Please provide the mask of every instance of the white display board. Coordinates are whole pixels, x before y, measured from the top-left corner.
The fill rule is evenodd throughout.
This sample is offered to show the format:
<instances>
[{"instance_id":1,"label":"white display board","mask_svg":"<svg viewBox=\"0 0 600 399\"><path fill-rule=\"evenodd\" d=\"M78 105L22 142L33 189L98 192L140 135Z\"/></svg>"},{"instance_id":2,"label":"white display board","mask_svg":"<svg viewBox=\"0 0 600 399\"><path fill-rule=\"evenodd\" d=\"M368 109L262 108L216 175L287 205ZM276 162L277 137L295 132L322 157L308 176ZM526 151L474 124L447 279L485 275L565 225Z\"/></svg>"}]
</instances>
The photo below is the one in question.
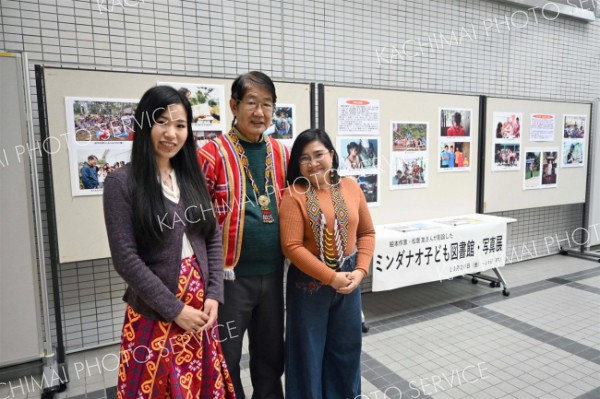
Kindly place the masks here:
<instances>
[{"instance_id":1,"label":"white display board","mask_svg":"<svg viewBox=\"0 0 600 399\"><path fill-rule=\"evenodd\" d=\"M26 103L24 89L23 66L20 56L0 55L0 117L2 121L2 132L0 136L1 161L0 168L0 265L0 367L18 364L40 358L41 349L40 312L34 232L29 157L26 150L28 146L26 118Z\"/></svg>"}]
</instances>

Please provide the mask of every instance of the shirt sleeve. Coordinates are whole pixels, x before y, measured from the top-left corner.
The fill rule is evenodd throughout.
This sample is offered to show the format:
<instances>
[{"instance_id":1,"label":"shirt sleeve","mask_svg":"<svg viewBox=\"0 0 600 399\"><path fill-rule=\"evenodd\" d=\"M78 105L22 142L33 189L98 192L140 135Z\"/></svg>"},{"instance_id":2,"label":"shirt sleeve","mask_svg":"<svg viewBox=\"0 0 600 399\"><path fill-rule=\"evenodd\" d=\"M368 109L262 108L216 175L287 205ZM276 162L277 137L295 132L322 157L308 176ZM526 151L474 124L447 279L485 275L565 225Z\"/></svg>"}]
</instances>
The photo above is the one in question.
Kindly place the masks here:
<instances>
[{"instance_id":1,"label":"shirt sleeve","mask_svg":"<svg viewBox=\"0 0 600 399\"><path fill-rule=\"evenodd\" d=\"M103 198L104 217L113 264L116 271L144 302L163 317L167 321L172 321L183 309L184 303L177 298L162 281L158 276L154 274L140 257L134 231L133 214L131 199L127 193L122 181L109 175L105 182Z\"/></svg>"},{"instance_id":2,"label":"shirt sleeve","mask_svg":"<svg viewBox=\"0 0 600 399\"><path fill-rule=\"evenodd\" d=\"M304 239L305 225L303 205L293 197L288 189L283 196L280 209L280 234L282 249L285 256L297 267L303 272L327 285L331 284L335 278L335 271L329 268L304 246Z\"/></svg>"},{"instance_id":3,"label":"shirt sleeve","mask_svg":"<svg viewBox=\"0 0 600 399\"><path fill-rule=\"evenodd\" d=\"M222 239L221 230L217 222L213 235L209 239L207 236L206 244L207 254L209 273L209 277L206 292L206 298L214 299L220 303L224 303L224 294L223 290L224 278L224 261Z\"/></svg>"},{"instance_id":4,"label":"shirt sleeve","mask_svg":"<svg viewBox=\"0 0 600 399\"><path fill-rule=\"evenodd\" d=\"M373 256L375 244L375 231L370 212L364 195L358 187L359 194L359 219L357 227L357 257L356 268L363 270L367 276L369 270L371 261Z\"/></svg>"}]
</instances>

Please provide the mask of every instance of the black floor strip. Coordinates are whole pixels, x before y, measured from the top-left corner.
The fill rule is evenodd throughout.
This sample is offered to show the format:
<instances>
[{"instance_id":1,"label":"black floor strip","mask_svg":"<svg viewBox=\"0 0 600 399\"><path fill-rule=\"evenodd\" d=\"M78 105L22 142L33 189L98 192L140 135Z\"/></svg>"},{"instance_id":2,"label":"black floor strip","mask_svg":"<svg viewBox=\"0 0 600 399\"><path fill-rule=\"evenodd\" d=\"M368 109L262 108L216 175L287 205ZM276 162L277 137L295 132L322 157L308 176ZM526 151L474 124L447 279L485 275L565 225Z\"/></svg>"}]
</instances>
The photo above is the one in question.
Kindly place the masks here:
<instances>
[{"instance_id":1,"label":"black floor strip","mask_svg":"<svg viewBox=\"0 0 600 399\"><path fill-rule=\"evenodd\" d=\"M570 339L539 328L511 317L487 308L479 307L468 311L471 313L477 315L483 318L494 322L512 330L523 334L547 344L568 352L574 355L594 363L600 365L600 351L591 347L582 344Z\"/></svg>"},{"instance_id":2,"label":"black floor strip","mask_svg":"<svg viewBox=\"0 0 600 399\"><path fill-rule=\"evenodd\" d=\"M415 384L410 385L410 382L404 379L387 367L365 352L361 352L361 364L362 366L361 375L384 394L384 397L388 397L392 399L397 399L410 397L416 399L430 399L432 398L418 389ZM375 398L380 397L374 392L370 392L362 386L363 397L370 398Z\"/></svg>"}]
</instances>

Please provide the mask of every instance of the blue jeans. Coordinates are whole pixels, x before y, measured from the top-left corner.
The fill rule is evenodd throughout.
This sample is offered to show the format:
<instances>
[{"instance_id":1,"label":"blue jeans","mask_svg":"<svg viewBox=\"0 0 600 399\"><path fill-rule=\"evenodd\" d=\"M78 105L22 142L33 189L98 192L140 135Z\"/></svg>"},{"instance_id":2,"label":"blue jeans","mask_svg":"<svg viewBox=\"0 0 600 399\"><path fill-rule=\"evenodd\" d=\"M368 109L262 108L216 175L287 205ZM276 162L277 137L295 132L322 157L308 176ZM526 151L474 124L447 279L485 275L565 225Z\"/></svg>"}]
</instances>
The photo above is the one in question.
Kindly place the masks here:
<instances>
[{"instance_id":1,"label":"blue jeans","mask_svg":"<svg viewBox=\"0 0 600 399\"><path fill-rule=\"evenodd\" d=\"M292 264L287 275L287 294L285 382L286 399L353 399L361 394L361 383L360 360L362 339L361 324L361 296L359 288L347 295L337 293L331 286L325 285L302 272ZM349 272L354 270L356 259L355 254L343 264L341 270Z\"/></svg>"}]
</instances>

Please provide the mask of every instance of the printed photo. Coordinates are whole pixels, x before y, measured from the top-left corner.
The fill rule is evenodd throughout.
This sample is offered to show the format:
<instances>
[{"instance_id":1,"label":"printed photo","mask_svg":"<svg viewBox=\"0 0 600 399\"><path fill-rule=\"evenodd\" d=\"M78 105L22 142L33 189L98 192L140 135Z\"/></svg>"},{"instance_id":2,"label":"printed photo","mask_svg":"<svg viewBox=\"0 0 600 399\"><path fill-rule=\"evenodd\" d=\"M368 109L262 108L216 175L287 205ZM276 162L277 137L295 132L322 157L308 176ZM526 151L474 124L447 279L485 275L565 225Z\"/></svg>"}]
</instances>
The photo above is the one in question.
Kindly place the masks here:
<instances>
[{"instance_id":1,"label":"printed photo","mask_svg":"<svg viewBox=\"0 0 600 399\"><path fill-rule=\"evenodd\" d=\"M585 138L586 115L565 115L564 118L563 134L563 138L568 139L581 139Z\"/></svg>"},{"instance_id":2,"label":"printed photo","mask_svg":"<svg viewBox=\"0 0 600 399\"><path fill-rule=\"evenodd\" d=\"M493 171L514 171L520 169L520 144L504 143L496 143L494 146L494 154L492 168Z\"/></svg>"},{"instance_id":3,"label":"printed photo","mask_svg":"<svg viewBox=\"0 0 600 399\"><path fill-rule=\"evenodd\" d=\"M522 118L522 113L504 112L494 112L493 116L494 136L496 140L502 139L503 140L520 140Z\"/></svg>"},{"instance_id":4,"label":"printed photo","mask_svg":"<svg viewBox=\"0 0 600 399\"><path fill-rule=\"evenodd\" d=\"M194 133L194 137L196 141L196 144L197 148L200 148L209 141L223 134L222 131L216 130L212 131L195 131Z\"/></svg>"},{"instance_id":5,"label":"printed photo","mask_svg":"<svg viewBox=\"0 0 600 399\"><path fill-rule=\"evenodd\" d=\"M440 109L440 135L443 137L470 137L471 120L472 110L460 109L447 108L445 109Z\"/></svg>"},{"instance_id":6,"label":"printed photo","mask_svg":"<svg viewBox=\"0 0 600 399\"><path fill-rule=\"evenodd\" d=\"M524 181L524 189L536 189L540 188L541 184L541 151L527 151L525 160Z\"/></svg>"},{"instance_id":7,"label":"printed photo","mask_svg":"<svg viewBox=\"0 0 600 399\"><path fill-rule=\"evenodd\" d=\"M427 151L428 126L428 122L396 122L392 121L392 135L393 151L404 151L408 150L423 151Z\"/></svg>"},{"instance_id":8,"label":"printed photo","mask_svg":"<svg viewBox=\"0 0 600 399\"><path fill-rule=\"evenodd\" d=\"M139 100L114 98L66 97L65 102L68 131L68 154L72 197L79 196L101 195L105 177L111 171L129 161L133 142L135 126L148 121L135 121L135 112Z\"/></svg>"},{"instance_id":9,"label":"printed photo","mask_svg":"<svg viewBox=\"0 0 600 399\"><path fill-rule=\"evenodd\" d=\"M340 166L339 170L341 175L359 172L369 173L369 170L373 171L378 168L379 160L379 138L337 137L337 149Z\"/></svg>"},{"instance_id":10,"label":"printed photo","mask_svg":"<svg viewBox=\"0 0 600 399\"><path fill-rule=\"evenodd\" d=\"M562 167L584 167L584 144L585 144L583 140L563 140L562 155Z\"/></svg>"},{"instance_id":11,"label":"printed photo","mask_svg":"<svg viewBox=\"0 0 600 399\"><path fill-rule=\"evenodd\" d=\"M224 85L219 85L199 84L189 83L157 82L158 85L169 85L175 88L188 98L191 104L193 118L192 121L192 130L207 130L211 131L215 130L219 130L223 132L226 130L225 111L226 104L224 94Z\"/></svg>"},{"instance_id":12,"label":"printed photo","mask_svg":"<svg viewBox=\"0 0 600 399\"><path fill-rule=\"evenodd\" d=\"M127 148L97 147L95 148L76 149L77 164L75 166L76 170L71 174L76 178L72 179L74 191L80 195L101 194L106 177L113 171L122 167L131 160L131 150Z\"/></svg>"},{"instance_id":13,"label":"printed photo","mask_svg":"<svg viewBox=\"0 0 600 399\"><path fill-rule=\"evenodd\" d=\"M390 170L391 182L391 189L396 189L419 188L427 187L428 159L426 152L404 151L406 152L396 152L392 153L392 157Z\"/></svg>"},{"instance_id":14,"label":"printed photo","mask_svg":"<svg viewBox=\"0 0 600 399\"><path fill-rule=\"evenodd\" d=\"M276 139L290 140L293 139L294 131L294 118L295 114L294 110L295 106L292 104L277 104L273 112L272 121L272 125L264 133Z\"/></svg>"},{"instance_id":15,"label":"printed photo","mask_svg":"<svg viewBox=\"0 0 600 399\"><path fill-rule=\"evenodd\" d=\"M368 204L371 205L379 205L378 194L378 184L379 176L376 174L368 174L366 175L349 175L344 178L353 178L359 185L364 194Z\"/></svg>"},{"instance_id":16,"label":"printed photo","mask_svg":"<svg viewBox=\"0 0 600 399\"><path fill-rule=\"evenodd\" d=\"M137 105L137 102L126 102L114 100L107 101L90 99L71 99L67 98L67 111L72 113L67 117L70 122L70 129L76 142L100 142L107 143L132 142L134 133L134 116ZM81 147L86 144L80 144Z\"/></svg>"},{"instance_id":17,"label":"printed photo","mask_svg":"<svg viewBox=\"0 0 600 399\"><path fill-rule=\"evenodd\" d=\"M543 187L556 187L557 183L557 172L558 150L552 151L544 151L542 154L542 176L541 183Z\"/></svg>"},{"instance_id":18,"label":"printed photo","mask_svg":"<svg viewBox=\"0 0 600 399\"><path fill-rule=\"evenodd\" d=\"M448 142L444 141L439 144L440 155L439 164L439 170L444 172L469 170L471 157L470 151L471 143L469 142L452 141Z\"/></svg>"}]
</instances>

